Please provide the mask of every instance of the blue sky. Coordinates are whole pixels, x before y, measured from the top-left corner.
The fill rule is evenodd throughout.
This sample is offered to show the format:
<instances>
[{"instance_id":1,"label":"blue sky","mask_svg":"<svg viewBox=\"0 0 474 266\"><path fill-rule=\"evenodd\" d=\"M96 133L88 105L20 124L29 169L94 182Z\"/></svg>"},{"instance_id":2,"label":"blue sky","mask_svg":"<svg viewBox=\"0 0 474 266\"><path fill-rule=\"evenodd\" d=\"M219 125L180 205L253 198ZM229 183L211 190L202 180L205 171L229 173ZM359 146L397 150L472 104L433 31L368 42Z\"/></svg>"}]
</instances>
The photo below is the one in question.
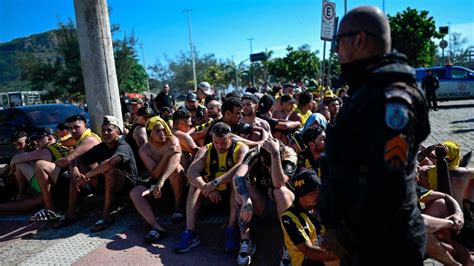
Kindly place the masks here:
<instances>
[{"instance_id":1,"label":"blue sky","mask_svg":"<svg viewBox=\"0 0 474 266\"><path fill-rule=\"evenodd\" d=\"M166 63L166 57L173 58L181 51L189 51L188 27L185 9L192 9L191 16L193 42L199 54L212 53L221 59L232 58L238 63L246 59L250 51L249 38L252 38L253 53L273 49L275 57L284 56L288 45L298 47L304 44L309 44L312 50L320 50L318 57L322 57L322 42L320 38L320 31L322 0L296 0L165 0L108 0L108 4L112 9L110 16L111 23L120 23L121 31L114 37L121 37L125 33L130 34L133 29L143 47L146 65L150 65L156 62ZM65 22L70 18L75 19L73 0L0 0L0 43L57 28L58 22ZM427 10L435 19L437 26L451 25L451 32L461 32L463 37L469 38L469 45L474 45L474 0L468 0L346 0L348 9L362 5L375 5L382 9L384 4L386 13L393 15L409 7L419 10ZM344 14L344 0L335 0L337 17ZM137 47L139 59L143 61L141 49Z\"/></svg>"}]
</instances>

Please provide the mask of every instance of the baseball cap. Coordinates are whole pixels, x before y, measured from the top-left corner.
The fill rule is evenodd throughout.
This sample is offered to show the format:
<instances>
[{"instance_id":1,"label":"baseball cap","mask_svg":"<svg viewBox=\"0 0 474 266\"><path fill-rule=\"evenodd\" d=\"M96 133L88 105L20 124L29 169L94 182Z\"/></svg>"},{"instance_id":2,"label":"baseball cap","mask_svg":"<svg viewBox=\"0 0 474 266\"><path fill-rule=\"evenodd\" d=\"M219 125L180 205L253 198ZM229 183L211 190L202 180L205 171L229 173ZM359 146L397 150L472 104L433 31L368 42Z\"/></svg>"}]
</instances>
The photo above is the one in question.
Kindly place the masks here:
<instances>
[{"instance_id":1,"label":"baseball cap","mask_svg":"<svg viewBox=\"0 0 474 266\"><path fill-rule=\"evenodd\" d=\"M186 101L190 100L191 101L197 101L197 97L196 94L191 92L192 93L188 93L186 97Z\"/></svg>"},{"instance_id":2,"label":"baseball cap","mask_svg":"<svg viewBox=\"0 0 474 266\"><path fill-rule=\"evenodd\" d=\"M53 135L54 133L52 129L50 128L38 128L32 135L30 138L33 139L40 137Z\"/></svg>"},{"instance_id":3,"label":"baseball cap","mask_svg":"<svg viewBox=\"0 0 474 266\"><path fill-rule=\"evenodd\" d=\"M209 83L205 81L203 81L198 83L198 89L204 90L202 91L206 94L212 94L212 92L211 87Z\"/></svg>"},{"instance_id":4,"label":"baseball cap","mask_svg":"<svg viewBox=\"0 0 474 266\"><path fill-rule=\"evenodd\" d=\"M249 93L245 93L242 97L241 99L242 101L247 99L252 101L257 104L259 103L259 102L258 98L254 95Z\"/></svg>"},{"instance_id":5,"label":"baseball cap","mask_svg":"<svg viewBox=\"0 0 474 266\"><path fill-rule=\"evenodd\" d=\"M332 90L326 90L324 93L324 98L335 98L335 95Z\"/></svg>"},{"instance_id":6,"label":"baseball cap","mask_svg":"<svg viewBox=\"0 0 474 266\"><path fill-rule=\"evenodd\" d=\"M313 170L309 170L300 173L292 178L291 182L293 183L294 189L294 193L296 197L301 197L306 195L318 189L321 185L321 180Z\"/></svg>"},{"instance_id":7,"label":"baseball cap","mask_svg":"<svg viewBox=\"0 0 474 266\"><path fill-rule=\"evenodd\" d=\"M262 113L266 113L273 105L275 101L273 97L270 95L263 95L260 100L259 102L259 106L258 107L260 112Z\"/></svg>"},{"instance_id":8,"label":"baseball cap","mask_svg":"<svg viewBox=\"0 0 474 266\"><path fill-rule=\"evenodd\" d=\"M135 97L131 100L131 104L143 104L144 102L141 98L137 97Z\"/></svg>"},{"instance_id":9,"label":"baseball cap","mask_svg":"<svg viewBox=\"0 0 474 266\"><path fill-rule=\"evenodd\" d=\"M137 116L149 116L153 115L153 110L149 107L140 107L137 111Z\"/></svg>"},{"instance_id":10,"label":"baseball cap","mask_svg":"<svg viewBox=\"0 0 474 266\"><path fill-rule=\"evenodd\" d=\"M280 97L282 99L280 100L281 102L282 103L290 101L294 102L296 101L292 96L288 95L284 95Z\"/></svg>"},{"instance_id":11,"label":"baseball cap","mask_svg":"<svg viewBox=\"0 0 474 266\"><path fill-rule=\"evenodd\" d=\"M123 132L123 124L120 120L113 116L107 115L109 116L104 116L102 125L108 125L110 124L115 126L118 127L121 133Z\"/></svg>"},{"instance_id":12,"label":"baseball cap","mask_svg":"<svg viewBox=\"0 0 474 266\"><path fill-rule=\"evenodd\" d=\"M56 127L56 129L61 130L67 130L68 128L66 124L64 123L58 123Z\"/></svg>"},{"instance_id":13,"label":"baseball cap","mask_svg":"<svg viewBox=\"0 0 474 266\"><path fill-rule=\"evenodd\" d=\"M68 123L80 120L86 123L86 120L84 116L77 114L78 115L74 115L69 117L65 119L65 122Z\"/></svg>"}]
</instances>

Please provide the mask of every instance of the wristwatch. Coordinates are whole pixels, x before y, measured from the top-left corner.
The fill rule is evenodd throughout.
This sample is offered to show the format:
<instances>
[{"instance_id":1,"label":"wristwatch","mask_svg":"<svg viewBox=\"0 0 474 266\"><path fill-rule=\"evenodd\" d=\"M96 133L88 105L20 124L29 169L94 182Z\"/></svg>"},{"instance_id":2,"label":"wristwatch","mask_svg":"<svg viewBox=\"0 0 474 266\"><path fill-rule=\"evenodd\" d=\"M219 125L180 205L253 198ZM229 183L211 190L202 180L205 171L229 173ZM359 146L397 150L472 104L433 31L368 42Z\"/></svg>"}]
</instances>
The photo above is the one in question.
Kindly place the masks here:
<instances>
[{"instance_id":1,"label":"wristwatch","mask_svg":"<svg viewBox=\"0 0 474 266\"><path fill-rule=\"evenodd\" d=\"M216 186L218 186L220 184L220 180L216 178L217 179L212 180L212 184Z\"/></svg>"}]
</instances>

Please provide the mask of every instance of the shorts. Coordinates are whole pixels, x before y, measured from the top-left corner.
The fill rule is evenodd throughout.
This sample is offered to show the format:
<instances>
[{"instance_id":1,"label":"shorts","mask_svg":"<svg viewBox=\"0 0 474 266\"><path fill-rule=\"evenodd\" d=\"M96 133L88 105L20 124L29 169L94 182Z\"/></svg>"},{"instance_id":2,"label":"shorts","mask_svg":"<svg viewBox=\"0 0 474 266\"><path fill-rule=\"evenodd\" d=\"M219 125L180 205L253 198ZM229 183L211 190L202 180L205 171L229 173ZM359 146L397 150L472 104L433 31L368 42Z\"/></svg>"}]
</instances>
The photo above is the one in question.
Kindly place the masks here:
<instances>
[{"instance_id":1,"label":"shorts","mask_svg":"<svg viewBox=\"0 0 474 266\"><path fill-rule=\"evenodd\" d=\"M124 172L118 169L117 170L117 171L121 172L123 180L124 179L123 183L120 187L116 187L114 191L113 190L113 195L118 196L123 196L128 195L131 190L135 187L135 185L131 180L131 178L126 175ZM97 184L94 188L89 182L85 187L91 193L95 195L104 195L105 191L105 177L102 173L96 177L97 179Z\"/></svg>"}]
</instances>

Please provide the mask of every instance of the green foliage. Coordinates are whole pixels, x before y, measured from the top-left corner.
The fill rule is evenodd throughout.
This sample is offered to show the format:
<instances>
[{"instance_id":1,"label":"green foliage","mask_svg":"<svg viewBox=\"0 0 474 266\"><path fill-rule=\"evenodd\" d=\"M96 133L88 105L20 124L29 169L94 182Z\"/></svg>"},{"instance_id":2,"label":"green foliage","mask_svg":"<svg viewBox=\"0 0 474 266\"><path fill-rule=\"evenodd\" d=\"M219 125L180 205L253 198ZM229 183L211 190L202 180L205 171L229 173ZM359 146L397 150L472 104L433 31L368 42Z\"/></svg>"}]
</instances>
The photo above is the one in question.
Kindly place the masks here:
<instances>
[{"instance_id":1,"label":"green foliage","mask_svg":"<svg viewBox=\"0 0 474 266\"><path fill-rule=\"evenodd\" d=\"M114 56L119 89L129 92L141 92L147 90L147 84L148 76L144 67L139 64L138 57L135 49L134 48L138 42L138 40L132 32L132 36L128 38L125 36L123 40L118 40L114 41Z\"/></svg>"},{"instance_id":2,"label":"green foliage","mask_svg":"<svg viewBox=\"0 0 474 266\"><path fill-rule=\"evenodd\" d=\"M268 64L268 73L277 79L282 80L298 82L302 81L305 79L315 78L317 73L319 72L319 60L315 53L310 51L309 45L304 45L299 48L295 50L292 46L288 46L287 51L288 52L286 56L282 58L278 58L271 60Z\"/></svg>"},{"instance_id":3,"label":"green foliage","mask_svg":"<svg viewBox=\"0 0 474 266\"><path fill-rule=\"evenodd\" d=\"M80 99L85 93L78 38L74 23L70 20L66 23L59 23L58 29L52 31L14 40L0 45L0 91L12 91L19 87L20 90L40 90L46 92L46 99L65 98L75 98ZM129 38L125 38L114 42L114 52L119 88L131 92L140 92L147 89L146 83L148 76L143 66L139 64L136 52L134 48L138 40L133 35ZM112 25L114 33L119 30L119 25Z\"/></svg>"},{"instance_id":4,"label":"green foliage","mask_svg":"<svg viewBox=\"0 0 474 266\"><path fill-rule=\"evenodd\" d=\"M433 38L440 38L441 36L436 30L434 17L429 16L429 12L424 10L419 12L415 9L407 8L406 10L393 16L388 16L392 32L392 44L393 48L407 56L409 64L415 67L425 66L429 66L433 64L435 60L436 46L432 39Z\"/></svg>"}]
</instances>

